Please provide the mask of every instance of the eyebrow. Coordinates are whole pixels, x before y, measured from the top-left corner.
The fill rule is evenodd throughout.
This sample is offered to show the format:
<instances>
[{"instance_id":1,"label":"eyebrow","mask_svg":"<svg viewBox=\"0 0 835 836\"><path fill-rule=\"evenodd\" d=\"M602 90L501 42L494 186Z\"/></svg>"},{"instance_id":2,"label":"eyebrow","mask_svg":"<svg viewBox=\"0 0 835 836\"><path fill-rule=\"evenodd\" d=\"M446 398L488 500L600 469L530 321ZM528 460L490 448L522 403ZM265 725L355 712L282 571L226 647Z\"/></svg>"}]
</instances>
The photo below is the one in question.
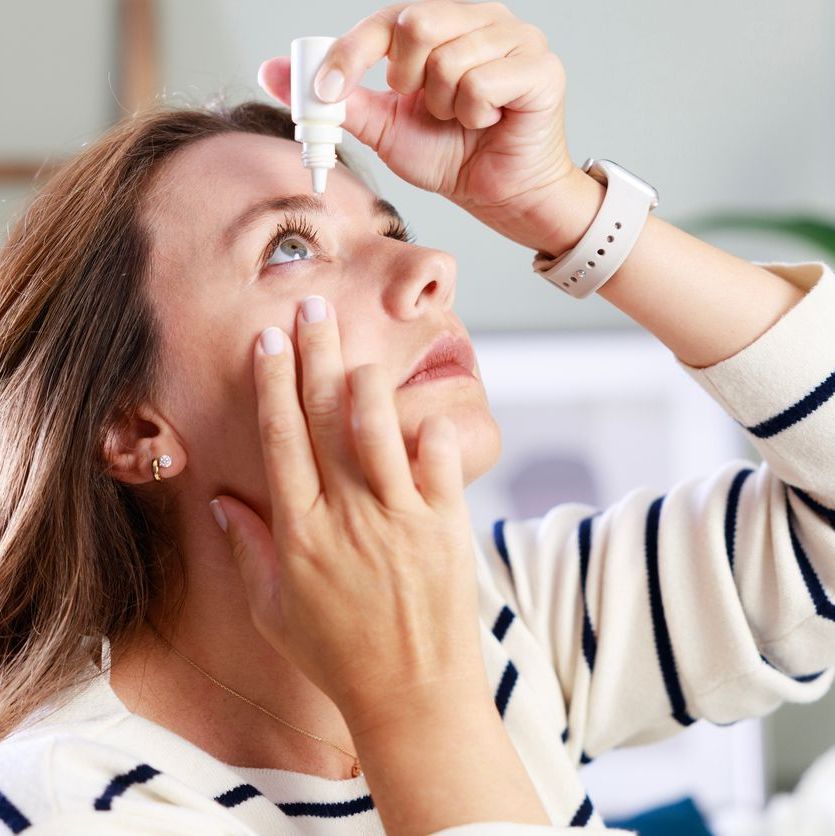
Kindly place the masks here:
<instances>
[{"instance_id":1,"label":"eyebrow","mask_svg":"<svg viewBox=\"0 0 835 836\"><path fill-rule=\"evenodd\" d=\"M221 248L225 250L231 248L240 236L264 215L282 212L302 212L320 214L331 214L322 198L315 198L309 194L297 194L278 198L272 197L256 202L248 207L232 221L222 234L220 240ZM371 214L385 216L402 223L402 218L397 210L389 201L375 196L371 205Z\"/></svg>"}]
</instances>

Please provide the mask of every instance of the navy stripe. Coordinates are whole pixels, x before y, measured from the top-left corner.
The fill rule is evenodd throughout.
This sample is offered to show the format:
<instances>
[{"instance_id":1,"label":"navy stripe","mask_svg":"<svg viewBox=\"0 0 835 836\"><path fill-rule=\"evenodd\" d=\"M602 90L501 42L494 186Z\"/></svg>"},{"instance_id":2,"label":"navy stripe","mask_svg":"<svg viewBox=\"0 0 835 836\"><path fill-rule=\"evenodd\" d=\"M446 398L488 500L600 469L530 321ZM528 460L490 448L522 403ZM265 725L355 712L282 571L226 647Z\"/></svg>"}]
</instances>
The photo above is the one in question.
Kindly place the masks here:
<instances>
[{"instance_id":1,"label":"navy stripe","mask_svg":"<svg viewBox=\"0 0 835 836\"><path fill-rule=\"evenodd\" d=\"M319 818L342 818L347 817L368 811L375 807L370 793L349 801L337 802L303 802L277 803L280 810L289 816L309 816Z\"/></svg>"},{"instance_id":2,"label":"navy stripe","mask_svg":"<svg viewBox=\"0 0 835 836\"><path fill-rule=\"evenodd\" d=\"M131 785L146 782L161 772L146 763L141 763L129 771L116 776L110 781L105 790L94 802L94 810L111 810L112 799L124 793Z\"/></svg>"},{"instance_id":3,"label":"navy stripe","mask_svg":"<svg viewBox=\"0 0 835 836\"><path fill-rule=\"evenodd\" d=\"M724 528L726 552L732 572L734 567L736 522L739 498L743 484L750 474L754 472L750 467L739 471L734 478L727 497Z\"/></svg>"},{"instance_id":4,"label":"navy stripe","mask_svg":"<svg viewBox=\"0 0 835 836\"><path fill-rule=\"evenodd\" d=\"M511 623L513 622L515 615L509 607L505 604L502 608L496 620L492 629L493 633L501 643Z\"/></svg>"},{"instance_id":5,"label":"navy stripe","mask_svg":"<svg viewBox=\"0 0 835 836\"><path fill-rule=\"evenodd\" d=\"M569 737L569 728L570 727L566 726L561 735L562 743L566 743Z\"/></svg>"},{"instance_id":6,"label":"navy stripe","mask_svg":"<svg viewBox=\"0 0 835 836\"><path fill-rule=\"evenodd\" d=\"M518 672L513 662L508 660L496 693L495 699L495 703L501 717L503 717L512 692L518 677Z\"/></svg>"},{"instance_id":7,"label":"navy stripe","mask_svg":"<svg viewBox=\"0 0 835 836\"><path fill-rule=\"evenodd\" d=\"M581 827L586 825L590 819L593 812L593 806L590 798L587 793L582 803L574 815L569 825L571 827Z\"/></svg>"},{"instance_id":8,"label":"navy stripe","mask_svg":"<svg viewBox=\"0 0 835 836\"><path fill-rule=\"evenodd\" d=\"M830 399L835 392L835 370L827 378L808 394L791 406L769 419L746 429L758 438L767 438L773 436L797 423L815 411Z\"/></svg>"},{"instance_id":9,"label":"navy stripe","mask_svg":"<svg viewBox=\"0 0 835 836\"><path fill-rule=\"evenodd\" d=\"M769 660L761 654L760 655L761 660L774 669L785 675L791 676L792 679L801 683L814 681L826 672L825 669L815 673L796 676L787 675Z\"/></svg>"},{"instance_id":10,"label":"navy stripe","mask_svg":"<svg viewBox=\"0 0 835 836\"><path fill-rule=\"evenodd\" d=\"M813 601L817 614L830 620L835 620L835 605L829 600L823 587L796 533L792 522L794 513L788 500L788 495L786 490L786 500L787 518L790 537L796 560L807 588Z\"/></svg>"},{"instance_id":11,"label":"navy stripe","mask_svg":"<svg viewBox=\"0 0 835 836\"><path fill-rule=\"evenodd\" d=\"M505 537L504 529L505 519L501 518L496 520L493 525L493 538L495 547L506 566L512 572L509 560Z\"/></svg>"},{"instance_id":12,"label":"navy stripe","mask_svg":"<svg viewBox=\"0 0 835 836\"><path fill-rule=\"evenodd\" d=\"M254 797L262 795L260 791L252 785L248 783L243 783L215 797L214 800L228 808L234 807Z\"/></svg>"},{"instance_id":13,"label":"navy stripe","mask_svg":"<svg viewBox=\"0 0 835 836\"><path fill-rule=\"evenodd\" d=\"M580 763L583 764L587 764L592 762L593 758L588 755L585 750L581 750Z\"/></svg>"},{"instance_id":14,"label":"navy stripe","mask_svg":"<svg viewBox=\"0 0 835 836\"><path fill-rule=\"evenodd\" d=\"M666 622L658 569L658 533L661 507L665 497L661 496L652 502L648 511L645 534L645 547L650 603L656 650L663 678L672 709L672 716L682 725L687 726L696 721L686 712L686 703L679 681L671 642Z\"/></svg>"},{"instance_id":15,"label":"navy stripe","mask_svg":"<svg viewBox=\"0 0 835 836\"><path fill-rule=\"evenodd\" d=\"M835 529L835 510L829 508L816 501L807 493L798 487L789 485L793 491L808 507L816 512Z\"/></svg>"},{"instance_id":16,"label":"navy stripe","mask_svg":"<svg viewBox=\"0 0 835 836\"><path fill-rule=\"evenodd\" d=\"M29 827L31 823L27 817L11 802L7 796L0 792L0 821L8 827L12 833L17 834Z\"/></svg>"},{"instance_id":17,"label":"navy stripe","mask_svg":"<svg viewBox=\"0 0 835 836\"><path fill-rule=\"evenodd\" d=\"M580 560L581 588L583 607L583 629L582 640L583 652L590 671L593 671L596 657L596 639L588 610L586 595L586 590L591 547L591 535L593 515L582 520L579 526L578 533Z\"/></svg>"}]
</instances>

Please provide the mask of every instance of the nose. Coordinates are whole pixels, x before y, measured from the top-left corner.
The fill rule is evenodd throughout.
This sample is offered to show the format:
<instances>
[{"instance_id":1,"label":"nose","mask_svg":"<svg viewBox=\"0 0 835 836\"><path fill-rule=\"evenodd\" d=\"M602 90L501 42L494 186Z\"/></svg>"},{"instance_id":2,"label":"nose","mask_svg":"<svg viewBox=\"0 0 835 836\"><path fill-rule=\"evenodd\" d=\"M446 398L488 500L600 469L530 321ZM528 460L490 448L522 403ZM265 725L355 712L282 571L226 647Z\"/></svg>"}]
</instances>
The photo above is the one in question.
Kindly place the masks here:
<instances>
[{"instance_id":1,"label":"nose","mask_svg":"<svg viewBox=\"0 0 835 836\"><path fill-rule=\"evenodd\" d=\"M387 280L384 290L384 305L392 317L402 319L418 318L426 314L429 308L451 309L453 305L456 285L457 263L453 255L443 251L414 245L407 247L401 246L391 247L392 262L386 271Z\"/></svg>"}]
</instances>

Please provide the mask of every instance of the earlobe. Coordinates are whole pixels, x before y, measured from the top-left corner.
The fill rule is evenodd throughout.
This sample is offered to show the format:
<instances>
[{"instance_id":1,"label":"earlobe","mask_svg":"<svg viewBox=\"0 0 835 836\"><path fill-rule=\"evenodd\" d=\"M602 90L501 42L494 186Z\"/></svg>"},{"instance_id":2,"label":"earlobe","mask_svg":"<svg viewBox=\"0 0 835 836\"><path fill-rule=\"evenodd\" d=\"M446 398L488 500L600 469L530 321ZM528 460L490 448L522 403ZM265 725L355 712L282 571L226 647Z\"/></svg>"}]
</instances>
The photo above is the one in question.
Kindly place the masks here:
<instances>
[{"instance_id":1,"label":"earlobe","mask_svg":"<svg viewBox=\"0 0 835 836\"><path fill-rule=\"evenodd\" d=\"M179 474L185 467L186 453L169 427L156 415L140 413L110 430L103 445L103 454L108 473L115 478L128 484L142 484L152 481L163 481Z\"/></svg>"}]
</instances>

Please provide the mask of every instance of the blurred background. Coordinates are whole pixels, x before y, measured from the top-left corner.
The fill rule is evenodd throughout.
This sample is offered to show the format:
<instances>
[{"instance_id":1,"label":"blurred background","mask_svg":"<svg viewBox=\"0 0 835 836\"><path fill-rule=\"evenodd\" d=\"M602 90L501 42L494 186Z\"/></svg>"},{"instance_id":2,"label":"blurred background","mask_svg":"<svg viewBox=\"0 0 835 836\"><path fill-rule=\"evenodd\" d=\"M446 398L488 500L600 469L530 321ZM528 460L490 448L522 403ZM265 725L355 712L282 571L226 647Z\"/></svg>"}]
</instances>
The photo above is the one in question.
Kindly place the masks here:
<instances>
[{"instance_id":1,"label":"blurred background","mask_svg":"<svg viewBox=\"0 0 835 836\"><path fill-rule=\"evenodd\" d=\"M835 55L831 47L835 5L825 0L795 0L791 3L709 0L690 5L657 0L558 2L551 0L504 0L516 14L542 28L567 69L566 115L569 149L577 165L590 156L612 158L656 186L661 199L656 214L741 257L759 261L835 260L831 231L835 216ZM350 137L346 145L365 165L379 189L406 216L419 242L455 253L460 265L455 308L471 331L489 394L504 435L501 465L469 488L474 524L487 525L498 515L535 516L557 501L611 502L639 483L667 489L672 480L702 475L733 455L760 460L727 416L675 366L670 352L597 294L579 303L530 272L531 252L491 232L458 208L398 180ZM379 6L368 0L308 0L298 5L279 0L0 0L0 240L52 169L118 120L149 103L200 104L219 94L229 100L268 99L255 82L258 65L268 57L288 53L291 38L313 34L339 35ZM604 814L622 817L687 795L712 814L724 805L761 804L776 793L793 790L805 768L835 742L835 692L814 705L786 706L764 719L721 730L700 722L674 743L605 755L586 768L590 795ZM504 357L534 358L542 372L536 386L519 380ZM381 64L367 73L368 86L385 87ZM758 215L760 230L738 222L742 215ZM573 423L585 429L575 439L562 431Z\"/></svg>"}]
</instances>

